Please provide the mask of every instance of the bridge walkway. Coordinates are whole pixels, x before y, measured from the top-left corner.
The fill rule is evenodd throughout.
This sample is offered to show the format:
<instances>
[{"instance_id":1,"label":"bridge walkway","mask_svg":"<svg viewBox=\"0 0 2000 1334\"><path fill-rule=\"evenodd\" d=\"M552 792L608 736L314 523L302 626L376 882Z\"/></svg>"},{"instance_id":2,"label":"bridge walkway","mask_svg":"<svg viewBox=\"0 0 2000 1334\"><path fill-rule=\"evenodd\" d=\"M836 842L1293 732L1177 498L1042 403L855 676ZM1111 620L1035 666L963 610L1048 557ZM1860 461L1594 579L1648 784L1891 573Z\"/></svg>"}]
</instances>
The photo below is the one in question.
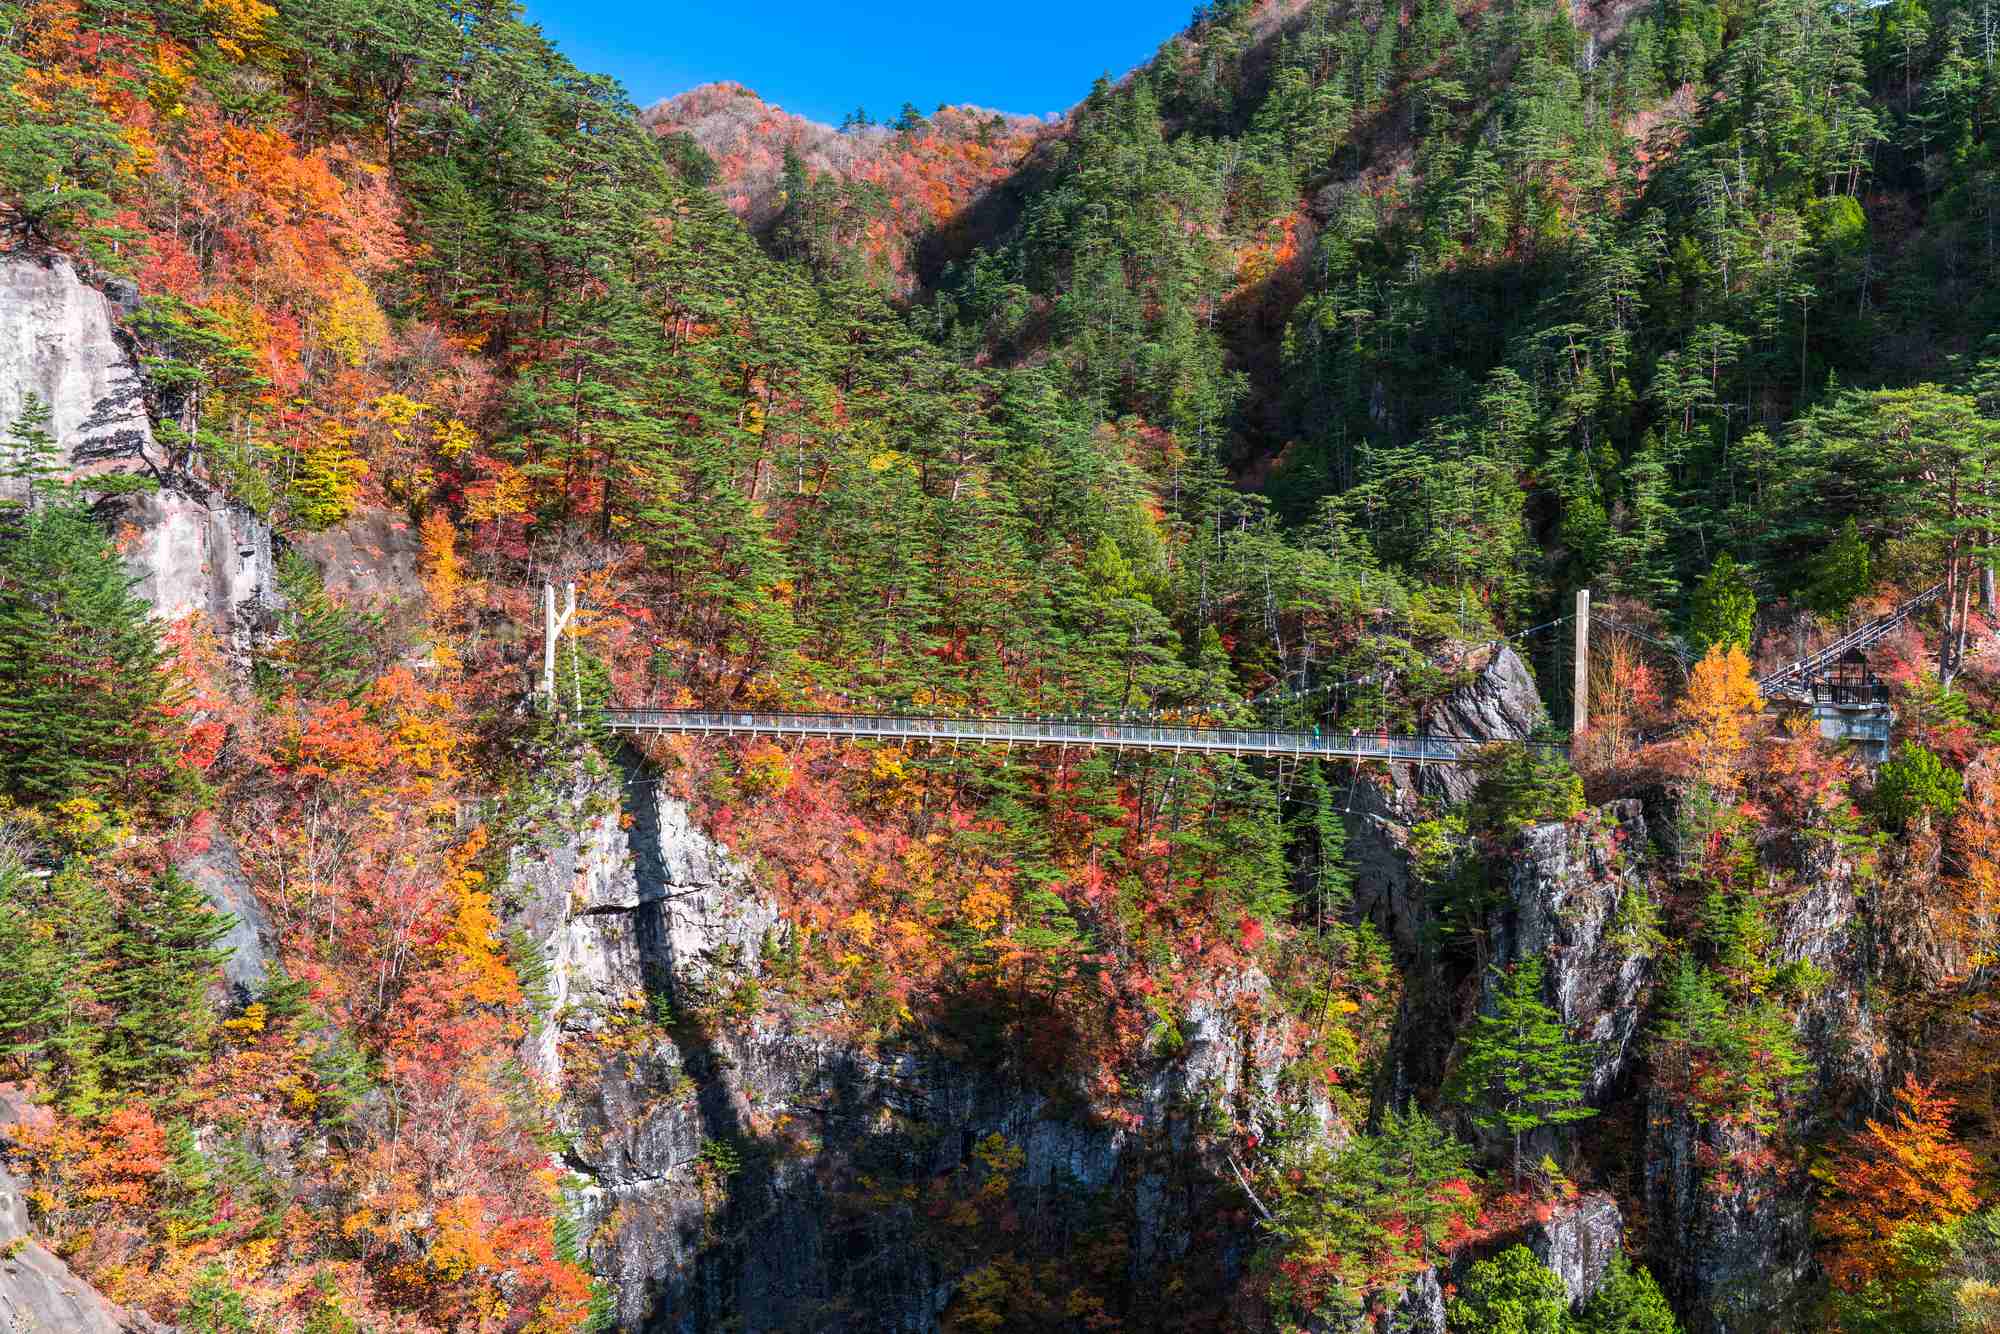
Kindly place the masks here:
<instances>
[{"instance_id":1,"label":"bridge walkway","mask_svg":"<svg viewBox=\"0 0 2000 1334\"><path fill-rule=\"evenodd\" d=\"M1453 736L1296 730L1219 728L1044 718L962 717L610 708L603 711L603 721L613 732L741 735L1043 746L1347 760L1383 760L1418 763L1462 763L1495 742L1487 739ZM1567 750L1560 743L1526 743L1557 754Z\"/></svg>"}]
</instances>

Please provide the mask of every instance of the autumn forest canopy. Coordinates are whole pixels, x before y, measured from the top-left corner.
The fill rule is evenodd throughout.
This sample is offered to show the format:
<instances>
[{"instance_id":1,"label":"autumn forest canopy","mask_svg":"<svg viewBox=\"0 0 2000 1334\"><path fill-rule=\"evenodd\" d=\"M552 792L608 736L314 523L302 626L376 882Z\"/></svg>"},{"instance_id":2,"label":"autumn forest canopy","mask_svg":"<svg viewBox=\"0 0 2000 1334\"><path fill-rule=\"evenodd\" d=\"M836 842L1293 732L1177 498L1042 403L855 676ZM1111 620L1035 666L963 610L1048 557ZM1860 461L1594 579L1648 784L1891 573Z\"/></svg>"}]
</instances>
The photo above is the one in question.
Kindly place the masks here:
<instances>
[{"instance_id":1,"label":"autumn forest canopy","mask_svg":"<svg viewBox=\"0 0 2000 1334\"><path fill-rule=\"evenodd\" d=\"M1978 1331L2000 1327L2000 607L2000 0L1216 0L1149 61L1050 123L951 105L817 126L724 83L641 109L499 0L0 0L0 405L0 725L0 1198L0 1313L29 1309L8 1268L43 1270L183 1331L956 1330ZM610 735L602 705L1110 718L1467 736L1492 743L1454 769L1071 750ZM1850 663L1865 740L1760 678L1942 585ZM539 699L542 587L574 583L580 610L557 648L555 699ZM1592 591L1587 728L1573 735L1573 610Z\"/></svg>"}]
</instances>

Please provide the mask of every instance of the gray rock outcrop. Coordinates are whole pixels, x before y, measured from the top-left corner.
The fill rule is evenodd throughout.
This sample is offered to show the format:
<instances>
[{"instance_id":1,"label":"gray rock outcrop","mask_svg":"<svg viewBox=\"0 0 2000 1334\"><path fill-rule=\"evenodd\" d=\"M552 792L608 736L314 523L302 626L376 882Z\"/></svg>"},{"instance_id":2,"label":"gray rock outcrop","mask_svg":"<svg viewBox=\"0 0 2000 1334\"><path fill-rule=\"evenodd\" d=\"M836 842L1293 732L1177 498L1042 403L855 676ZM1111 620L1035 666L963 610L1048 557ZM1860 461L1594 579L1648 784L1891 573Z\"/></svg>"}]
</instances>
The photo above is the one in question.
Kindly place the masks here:
<instances>
[{"instance_id":1,"label":"gray rock outcrop","mask_svg":"<svg viewBox=\"0 0 2000 1334\"><path fill-rule=\"evenodd\" d=\"M504 893L513 921L540 945L549 964L549 1022L528 1043L528 1059L561 1084L567 1165L587 1183L578 1195L593 1268L616 1287L620 1328L697 1331L716 1327L933 1330L963 1278L921 1204L934 1184L954 1179L994 1134L1021 1156L1012 1195L1017 1209L1057 1235L1097 1209L1121 1218L1135 1279L1187 1253L1203 1210L1242 1205L1226 1167L1205 1160L1195 1127L1218 1104L1250 1117L1279 1114L1283 1032L1260 1018L1269 982L1251 970L1180 1018L1181 1048L1133 1091L1130 1120L1107 1125L1085 1103L1031 1086L1007 1062L979 1063L929 1043L860 1043L828 1036L835 1014L768 1005L762 994L793 930L747 868L690 824L685 806L646 784L602 782L581 786L545 844L516 850ZM1223 1269L1240 1271L1252 1234L1240 1220L1223 1249ZM1325 1106L1304 1107L1333 1134L1344 1133Z\"/></svg>"},{"instance_id":2,"label":"gray rock outcrop","mask_svg":"<svg viewBox=\"0 0 2000 1334\"><path fill-rule=\"evenodd\" d=\"M204 851L180 860L176 869L204 894L213 908L234 918L230 932L217 944L231 951L221 968L235 1005L246 1005L264 988L270 965L271 925L240 862L236 847L230 840L216 835Z\"/></svg>"},{"instance_id":3,"label":"gray rock outcrop","mask_svg":"<svg viewBox=\"0 0 2000 1334\"><path fill-rule=\"evenodd\" d=\"M1547 1221L1538 1222L1531 1230L1526 1243L1537 1258L1563 1280L1573 1310L1579 1308L1596 1293L1623 1244L1624 1224L1618 1205L1609 1194L1592 1191L1558 1208Z\"/></svg>"},{"instance_id":4,"label":"gray rock outcrop","mask_svg":"<svg viewBox=\"0 0 2000 1334\"><path fill-rule=\"evenodd\" d=\"M1690 1334L1774 1334L1799 1328L1812 1263L1809 1184L1805 1170L1750 1132L1699 1123L1656 1093L1649 1101L1644 1153L1650 1265Z\"/></svg>"},{"instance_id":5,"label":"gray rock outcrop","mask_svg":"<svg viewBox=\"0 0 2000 1334\"><path fill-rule=\"evenodd\" d=\"M144 383L135 362L115 331L114 309L102 293L82 280L68 257L18 252L0 257L0 433L19 418L31 393L50 409L52 432L78 476L103 471L134 471L157 467L159 460L145 404ZM0 480L0 498L19 498L21 483Z\"/></svg>"},{"instance_id":6,"label":"gray rock outcrop","mask_svg":"<svg viewBox=\"0 0 2000 1334\"><path fill-rule=\"evenodd\" d=\"M1377 924L1404 960L1414 956L1425 921L1424 888L1412 875L1409 845L1411 828L1420 819L1425 800L1450 804L1469 798L1477 778L1462 766L1390 764L1387 785L1368 777L1353 784L1345 816L1357 911ZM1511 647L1501 644L1479 650L1473 678L1438 702L1428 713L1419 731L1427 735L1468 737L1495 741L1522 740L1547 720L1530 669Z\"/></svg>"},{"instance_id":7,"label":"gray rock outcrop","mask_svg":"<svg viewBox=\"0 0 2000 1334\"><path fill-rule=\"evenodd\" d=\"M1306 1327L1310 1334L1447 1334L1446 1303L1443 1282L1437 1269L1431 1266L1420 1271L1409 1279L1402 1293L1393 1303L1381 1307L1374 1313L1339 1320L1322 1316L1309 1322Z\"/></svg>"},{"instance_id":8,"label":"gray rock outcrop","mask_svg":"<svg viewBox=\"0 0 2000 1334\"><path fill-rule=\"evenodd\" d=\"M1620 930L1619 912L1626 894L1646 894L1646 825L1640 804L1623 800L1603 808L1589 824L1556 823L1532 827L1521 834L1508 875L1508 900L1488 924L1494 963L1502 968L1522 958L1539 957L1545 961L1545 991L1572 1037L1590 1042L1592 1067L1584 1088L1585 1101L1602 1106L1626 1069L1640 1026L1642 993L1651 973L1653 944ZM1491 1004L1491 974L1483 982L1482 1004Z\"/></svg>"},{"instance_id":9,"label":"gray rock outcrop","mask_svg":"<svg viewBox=\"0 0 2000 1334\"><path fill-rule=\"evenodd\" d=\"M1525 740L1548 721L1530 668L1511 647L1501 642L1478 651L1485 658L1470 681L1446 695L1429 710L1419 729L1422 734L1498 741ZM1463 801L1471 795L1477 775L1460 765L1434 765L1423 768L1419 779L1425 787L1451 801Z\"/></svg>"},{"instance_id":10,"label":"gray rock outcrop","mask_svg":"<svg viewBox=\"0 0 2000 1334\"><path fill-rule=\"evenodd\" d=\"M421 592L421 540L416 526L395 514L370 509L324 531L298 536L293 546L313 562L329 592L349 601L380 610Z\"/></svg>"},{"instance_id":11,"label":"gray rock outcrop","mask_svg":"<svg viewBox=\"0 0 2000 1334\"><path fill-rule=\"evenodd\" d=\"M199 613L210 619L223 646L241 660L263 614L276 603L272 532L264 522L196 477L170 472L153 436L139 364L115 326L115 306L64 257L16 252L0 257L0 431L16 420L31 393L50 407L52 432L73 478L117 473L143 474L157 481L159 489L107 499L104 512L144 597L164 621ZM20 486L0 481L0 496Z\"/></svg>"},{"instance_id":12,"label":"gray rock outcrop","mask_svg":"<svg viewBox=\"0 0 2000 1334\"><path fill-rule=\"evenodd\" d=\"M188 478L156 490L107 501L108 517L136 580L135 590L162 620L177 621L195 612L208 619L225 651L241 659L265 618L278 604L272 529L252 512Z\"/></svg>"}]
</instances>

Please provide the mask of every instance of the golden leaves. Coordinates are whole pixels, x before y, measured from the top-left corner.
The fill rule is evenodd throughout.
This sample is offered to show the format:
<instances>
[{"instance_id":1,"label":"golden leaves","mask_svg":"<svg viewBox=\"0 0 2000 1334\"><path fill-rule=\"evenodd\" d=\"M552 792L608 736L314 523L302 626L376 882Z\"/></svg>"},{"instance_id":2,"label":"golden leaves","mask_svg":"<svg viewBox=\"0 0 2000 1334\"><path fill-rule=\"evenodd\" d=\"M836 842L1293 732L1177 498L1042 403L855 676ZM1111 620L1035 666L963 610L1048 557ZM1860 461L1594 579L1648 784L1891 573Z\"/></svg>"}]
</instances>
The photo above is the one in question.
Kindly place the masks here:
<instances>
[{"instance_id":1,"label":"golden leaves","mask_svg":"<svg viewBox=\"0 0 2000 1334\"><path fill-rule=\"evenodd\" d=\"M1681 711L1690 728L1688 742L1696 773L1711 785L1726 786L1733 781L1735 764L1747 745L1744 726L1762 704L1747 656L1740 647L1715 645L1691 672Z\"/></svg>"}]
</instances>

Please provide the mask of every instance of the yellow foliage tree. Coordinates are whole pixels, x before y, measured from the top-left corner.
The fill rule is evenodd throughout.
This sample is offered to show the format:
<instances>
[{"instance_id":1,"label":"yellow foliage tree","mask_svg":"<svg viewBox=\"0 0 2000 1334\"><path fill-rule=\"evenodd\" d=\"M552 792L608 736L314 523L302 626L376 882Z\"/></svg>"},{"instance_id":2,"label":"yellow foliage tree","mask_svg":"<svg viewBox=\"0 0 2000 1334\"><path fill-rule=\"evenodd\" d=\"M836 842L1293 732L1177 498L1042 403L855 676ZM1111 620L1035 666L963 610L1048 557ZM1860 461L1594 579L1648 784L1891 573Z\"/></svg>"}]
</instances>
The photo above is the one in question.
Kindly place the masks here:
<instances>
[{"instance_id":1,"label":"yellow foliage tree","mask_svg":"<svg viewBox=\"0 0 2000 1334\"><path fill-rule=\"evenodd\" d=\"M1717 789L1733 785L1736 766L1747 744L1745 730L1748 720L1760 709L1761 701L1747 656L1739 646L1714 645L1691 672L1687 691L1681 706L1682 719L1688 724L1687 744L1695 775Z\"/></svg>"},{"instance_id":2,"label":"yellow foliage tree","mask_svg":"<svg viewBox=\"0 0 2000 1334\"><path fill-rule=\"evenodd\" d=\"M463 584L463 569L456 552L456 529L448 514L438 508L428 514L421 525L420 534L425 560L425 586L434 628L441 630L455 609Z\"/></svg>"},{"instance_id":3,"label":"yellow foliage tree","mask_svg":"<svg viewBox=\"0 0 2000 1334\"><path fill-rule=\"evenodd\" d=\"M303 453L291 485L292 509L297 520L308 529L324 529L348 517L354 510L359 497L362 479L369 473L368 464L348 448L349 436L342 428L332 427Z\"/></svg>"},{"instance_id":4,"label":"yellow foliage tree","mask_svg":"<svg viewBox=\"0 0 2000 1334\"><path fill-rule=\"evenodd\" d=\"M359 367L388 341L390 333L387 317L363 282L351 272L342 272L336 282L336 290L324 301L319 336L321 346L345 366Z\"/></svg>"},{"instance_id":5,"label":"yellow foliage tree","mask_svg":"<svg viewBox=\"0 0 2000 1334\"><path fill-rule=\"evenodd\" d=\"M276 9L262 0L208 0L205 9L210 22L216 46L233 59L240 61L247 57L247 49L261 42L267 23L276 16Z\"/></svg>"},{"instance_id":6,"label":"yellow foliage tree","mask_svg":"<svg viewBox=\"0 0 2000 1334\"><path fill-rule=\"evenodd\" d=\"M504 1005L519 1003L522 996L519 981L501 942L501 925L485 886L485 876L475 865L488 843L483 827L475 827L465 844L449 858L444 879L454 904L451 926L441 945L445 954L459 965L468 1000L483 1004Z\"/></svg>"}]
</instances>

